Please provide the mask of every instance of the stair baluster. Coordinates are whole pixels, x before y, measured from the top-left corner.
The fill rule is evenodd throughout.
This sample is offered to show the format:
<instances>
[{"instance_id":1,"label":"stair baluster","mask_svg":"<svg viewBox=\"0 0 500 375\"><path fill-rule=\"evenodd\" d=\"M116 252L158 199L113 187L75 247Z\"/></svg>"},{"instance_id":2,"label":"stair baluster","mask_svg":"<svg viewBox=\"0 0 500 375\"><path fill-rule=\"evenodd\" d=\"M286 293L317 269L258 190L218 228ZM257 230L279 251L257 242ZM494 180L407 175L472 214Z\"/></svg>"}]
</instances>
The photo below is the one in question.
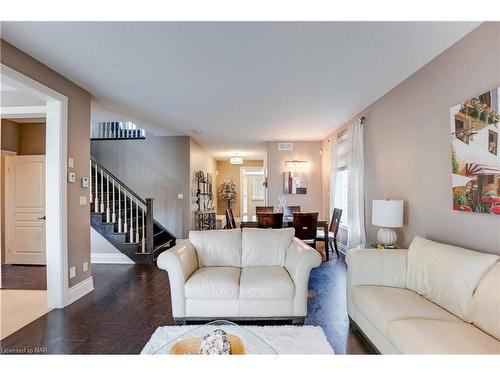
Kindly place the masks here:
<instances>
[{"instance_id":1,"label":"stair baluster","mask_svg":"<svg viewBox=\"0 0 500 375\"><path fill-rule=\"evenodd\" d=\"M128 191L124 190L124 218L123 229L123 233L125 233L126 234L128 230L127 219L127 192Z\"/></svg>"},{"instance_id":2,"label":"stair baluster","mask_svg":"<svg viewBox=\"0 0 500 375\"><path fill-rule=\"evenodd\" d=\"M112 213L111 220L114 224L116 221L115 204L115 181L116 180L112 179Z\"/></svg>"},{"instance_id":3,"label":"stair baluster","mask_svg":"<svg viewBox=\"0 0 500 375\"><path fill-rule=\"evenodd\" d=\"M101 191L101 198L100 213L104 213L105 212L104 197L104 173L101 167L101 185L100 183Z\"/></svg>"},{"instance_id":4,"label":"stair baluster","mask_svg":"<svg viewBox=\"0 0 500 375\"><path fill-rule=\"evenodd\" d=\"M110 213L110 202L109 189L110 185L109 180L109 174L106 174L107 185L106 200L106 222L110 223L111 222Z\"/></svg>"},{"instance_id":5,"label":"stair baluster","mask_svg":"<svg viewBox=\"0 0 500 375\"><path fill-rule=\"evenodd\" d=\"M131 194L130 205L130 220L129 237L129 241L130 243L134 243L134 236L135 234L133 224L134 226L134 221L133 214L134 210L133 209L133 198Z\"/></svg>"},{"instance_id":6,"label":"stair baluster","mask_svg":"<svg viewBox=\"0 0 500 375\"><path fill-rule=\"evenodd\" d=\"M90 191L89 202L90 204L94 203L93 197L92 180L92 161L90 160Z\"/></svg>"},{"instance_id":7,"label":"stair baluster","mask_svg":"<svg viewBox=\"0 0 500 375\"><path fill-rule=\"evenodd\" d=\"M96 164L94 162L95 172L94 180L93 182L95 186L95 197L94 208L94 212L99 213L99 209L100 207L99 203L98 188L98 168Z\"/></svg>"},{"instance_id":8,"label":"stair baluster","mask_svg":"<svg viewBox=\"0 0 500 375\"><path fill-rule=\"evenodd\" d=\"M122 229L121 208L121 186L122 185L118 184L118 233L122 233Z\"/></svg>"}]
</instances>

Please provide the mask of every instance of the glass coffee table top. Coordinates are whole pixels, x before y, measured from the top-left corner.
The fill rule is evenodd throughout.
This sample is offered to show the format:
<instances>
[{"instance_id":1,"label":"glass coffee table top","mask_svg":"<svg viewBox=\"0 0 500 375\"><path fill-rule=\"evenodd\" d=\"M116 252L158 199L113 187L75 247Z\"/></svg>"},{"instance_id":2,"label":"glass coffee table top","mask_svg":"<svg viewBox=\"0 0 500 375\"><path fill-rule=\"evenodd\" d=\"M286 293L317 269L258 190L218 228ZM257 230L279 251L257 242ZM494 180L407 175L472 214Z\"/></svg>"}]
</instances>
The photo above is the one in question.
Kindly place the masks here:
<instances>
[{"instance_id":1,"label":"glass coffee table top","mask_svg":"<svg viewBox=\"0 0 500 375\"><path fill-rule=\"evenodd\" d=\"M238 337L243 345L245 354L277 354L277 352L264 340L256 334L240 325L224 320L217 320L204 325L196 326L189 330L189 326L186 326L187 331L184 333L172 339L158 349L152 354L170 354L172 348L181 342L186 342L190 339L202 338L206 335L213 332L218 329L222 329L229 335L233 335ZM184 354L199 354L193 351Z\"/></svg>"}]
</instances>

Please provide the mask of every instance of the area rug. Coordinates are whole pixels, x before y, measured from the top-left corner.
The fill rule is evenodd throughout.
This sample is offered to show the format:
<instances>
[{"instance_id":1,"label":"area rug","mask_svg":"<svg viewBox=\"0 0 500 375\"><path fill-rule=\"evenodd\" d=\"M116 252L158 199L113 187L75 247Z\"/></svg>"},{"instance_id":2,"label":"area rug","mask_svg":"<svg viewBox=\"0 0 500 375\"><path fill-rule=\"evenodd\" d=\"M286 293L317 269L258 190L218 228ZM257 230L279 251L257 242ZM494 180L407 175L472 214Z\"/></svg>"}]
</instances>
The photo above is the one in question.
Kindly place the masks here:
<instances>
[{"instance_id":1,"label":"area rug","mask_svg":"<svg viewBox=\"0 0 500 375\"><path fill-rule=\"evenodd\" d=\"M313 326L245 326L243 327L256 334L270 345L279 354L335 354L327 339L321 327ZM149 341L143 349L141 354L152 354L162 347L158 354L167 354L170 348L162 348L166 343L182 334L197 327L193 325L191 326L164 326L156 329Z\"/></svg>"}]
</instances>

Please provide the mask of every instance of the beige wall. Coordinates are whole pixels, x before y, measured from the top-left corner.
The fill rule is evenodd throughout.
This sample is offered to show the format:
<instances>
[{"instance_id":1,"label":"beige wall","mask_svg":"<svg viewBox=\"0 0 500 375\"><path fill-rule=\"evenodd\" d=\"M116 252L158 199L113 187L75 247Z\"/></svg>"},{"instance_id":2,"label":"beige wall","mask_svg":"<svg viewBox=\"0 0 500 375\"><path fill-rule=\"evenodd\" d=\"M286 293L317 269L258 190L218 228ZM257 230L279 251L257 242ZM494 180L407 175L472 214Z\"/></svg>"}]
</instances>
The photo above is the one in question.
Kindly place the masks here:
<instances>
[{"instance_id":1,"label":"beige wall","mask_svg":"<svg viewBox=\"0 0 500 375\"><path fill-rule=\"evenodd\" d=\"M18 152L19 144L19 128L18 124L12 121L5 119L1 119L1 131L2 135L1 144L1 149L7 151Z\"/></svg>"},{"instance_id":2,"label":"beige wall","mask_svg":"<svg viewBox=\"0 0 500 375\"><path fill-rule=\"evenodd\" d=\"M45 123L20 123L19 126L19 148L18 153L21 155L45 155L46 147L46 142Z\"/></svg>"},{"instance_id":3,"label":"beige wall","mask_svg":"<svg viewBox=\"0 0 500 375\"><path fill-rule=\"evenodd\" d=\"M365 153L365 198L367 233L369 240L375 240L377 228L371 225L371 199L389 198L405 200L405 218L401 241L407 247L416 234L431 239L482 251L500 254L500 216L452 211L449 108L463 100L491 89L500 86L500 22L483 24L355 117L366 115L364 131Z\"/></svg>"},{"instance_id":4,"label":"beige wall","mask_svg":"<svg viewBox=\"0 0 500 375\"><path fill-rule=\"evenodd\" d=\"M1 48L0 59L1 63L6 65L66 96L68 100L68 120L67 143L68 157L74 158L74 167L71 171L75 172L78 180L83 176L89 176L89 166L90 144L89 136L90 118L90 94L64 77L1 39ZM82 272L83 262L90 262L90 223L89 206L79 206L79 196L89 196L89 189L81 188L79 184L68 184L67 192L68 196L68 267L76 266L77 276L69 281L70 287L90 277L90 271Z\"/></svg>"},{"instance_id":5,"label":"beige wall","mask_svg":"<svg viewBox=\"0 0 500 375\"><path fill-rule=\"evenodd\" d=\"M45 155L45 123L19 123L5 119L1 119L2 145L2 150L17 152L18 155Z\"/></svg>"},{"instance_id":6,"label":"beige wall","mask_svg":"<svg viewBox=\"0 0 500 375\"><path fill-rule=\"evenodd\" d=\"M190 190L190 197L184 197L190 201L190 217L189 228L192 230L196 229L196 218L195 213L197 209L196 198L197 185L196 182L196 173L201 170L205 175L208 173L212 174L214 184L216 181L215 173L217 169L217 161L199 144L192 138L190 138L190 145L189 149L190 159L190 184L189 182ZM217 195L214 190L214 202L217 208Z\"/></svg>"},{"instance_id":7,"label":"beige wall","mask_svg":"<svg viewBox=\"0 0 500 375\"><path fill-rule=\"evenodd\" d=\"M283 195L283 174L286 170L285 161L290 160L303 160L308 161L307 182L307 194L303 195L296 195L286 194L285 198L287 205L297 205L301 206L301 211L306 212L320 212L320 219L323 219L322 176L322 141L293 141L293 151L278 151L278 142L267 142L267 163L268 185L268 201L269 205L277 205L278 196Z\"/></svg>"},{"instance_id":8,"label":"beige wall","mask_svg":"<svg viewBox=\"0 0 500 375\"><path fill-rule=\"evenodd\" d=\"M240 169L242 167L263 167L265 163L261 160L244 160L244 163L240 165L233 165L227 160L219 160L217 163L217 168L218 174L216 188L218 194L221 185L224 180L232 180L236 184L237 190L237 194L236 201L231 203L232 210L235 217L239 217L241 214L241 202ZM219 203L217 206L217 214L221 215L225 214L225 210L227 209L227 202L219 199Z\"/></svg>"}]
</instances>

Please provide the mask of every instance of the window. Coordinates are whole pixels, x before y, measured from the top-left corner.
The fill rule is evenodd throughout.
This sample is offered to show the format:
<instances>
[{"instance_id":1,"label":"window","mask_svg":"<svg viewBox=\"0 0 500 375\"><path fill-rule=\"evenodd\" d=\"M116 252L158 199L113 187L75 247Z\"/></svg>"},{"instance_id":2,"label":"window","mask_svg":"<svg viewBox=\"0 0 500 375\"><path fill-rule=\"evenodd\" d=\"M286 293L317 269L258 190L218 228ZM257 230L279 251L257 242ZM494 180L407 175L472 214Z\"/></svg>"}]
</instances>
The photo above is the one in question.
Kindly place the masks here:
<instances>
[{"instance_id":1,"label":"window","mask_svg":"<svg viewBox=\"0 0 500 375\"><path fill-rule=\"evenodd\" d=\"M492 130L489 130L488 143L488 151L493 154L496 155L497 155L498 143L498 133Z\"/></svg>"},{"instance_id":2,"label":"window","mask_svg":"<svg viewBox=\"0 0 500 375\"><path fill-rule=\"evenodd\" d=\"M336 149L336 158L335 185L333 188L335 207L342 209L341 223L347 223L348 217L348 181L347 158L347 132L337 138Z\"/></svg>"},{"instance_id":3,"label":"window","mask_svg":"<svg viewBox=\"0 0 500 375\"><path fill-rule=\"evenodd\" d=\"M465 121L455 118L455 135L457 139L459 139L467 144L469 144L469 134L464 122Z\"/></svg>"}]
</instances>

